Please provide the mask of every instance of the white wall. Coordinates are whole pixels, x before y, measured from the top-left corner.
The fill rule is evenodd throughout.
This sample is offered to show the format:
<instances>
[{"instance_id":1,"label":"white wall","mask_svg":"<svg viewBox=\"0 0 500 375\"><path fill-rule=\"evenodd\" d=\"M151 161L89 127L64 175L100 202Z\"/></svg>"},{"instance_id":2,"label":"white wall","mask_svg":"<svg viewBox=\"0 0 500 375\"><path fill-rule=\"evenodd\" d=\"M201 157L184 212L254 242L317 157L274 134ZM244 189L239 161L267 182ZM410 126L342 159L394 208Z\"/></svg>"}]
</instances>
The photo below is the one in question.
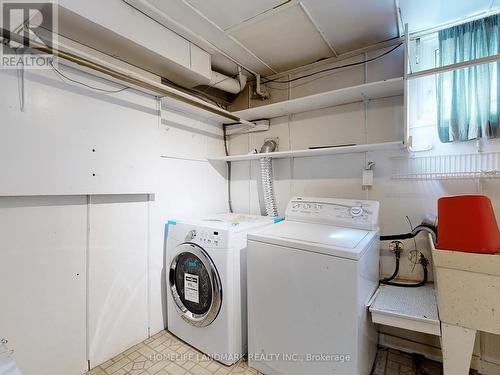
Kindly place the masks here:
<instances>
[{"instance_id":1,"label":"white wall","mask_svg":"<svg viewBox=\"0 0 500 375\"><path fill-rule=\"evenodd\" d=\"M166 323L164 300L164 226L168 219L227 210L226 167L217 169L204 160L208 153L222 155L224 151L221 125L164 109L162 122L156 98L131 90L113 94L104 94L79 85L65 83L52 71L26 71L24 112L20 111L19 82L15 71L2 70L0 74L0 237L0 297L0 336L8 339L16 361L25 375L68 375L82 373L87 367L87 359L94 366L164 328ZM104 89L118 89L117 85L61 65L64 75Z\"/></svg>"}]
</instances>

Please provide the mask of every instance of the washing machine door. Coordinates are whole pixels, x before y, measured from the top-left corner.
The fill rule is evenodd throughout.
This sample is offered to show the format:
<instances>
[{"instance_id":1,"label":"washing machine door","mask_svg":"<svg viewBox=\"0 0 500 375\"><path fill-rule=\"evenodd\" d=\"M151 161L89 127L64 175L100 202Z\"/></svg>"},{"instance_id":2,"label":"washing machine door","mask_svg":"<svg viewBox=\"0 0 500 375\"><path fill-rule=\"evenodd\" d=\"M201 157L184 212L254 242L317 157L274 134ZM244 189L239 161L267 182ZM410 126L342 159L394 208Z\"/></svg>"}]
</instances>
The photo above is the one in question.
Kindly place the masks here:
<instances>
[{"instance_id":1,"label":"washing machine door","mask_svg":"<svg viewBox=\"0 0 500 375\"><path fill-rule=\"evenodd\" d=\"M204 249L197 245L192 243L183 243L176 248L177 255L173 258L170 265L169 280L170 289L177 309L185 321L192 325L199 327L204 327L210 325L216 318L220 310L222 302L222 287L219 275L213 261Z\"/></svg>"}]
</instances>

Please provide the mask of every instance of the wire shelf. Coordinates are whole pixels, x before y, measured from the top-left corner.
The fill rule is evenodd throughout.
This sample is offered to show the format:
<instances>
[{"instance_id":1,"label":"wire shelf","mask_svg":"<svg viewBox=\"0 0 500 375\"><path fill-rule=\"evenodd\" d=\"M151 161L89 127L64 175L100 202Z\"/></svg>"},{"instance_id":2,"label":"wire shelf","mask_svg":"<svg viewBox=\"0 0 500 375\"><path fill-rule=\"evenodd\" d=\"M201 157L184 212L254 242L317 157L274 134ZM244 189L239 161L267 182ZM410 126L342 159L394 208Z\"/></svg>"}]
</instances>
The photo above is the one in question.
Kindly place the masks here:
<instances>
[{"instance_id":1,"label":"wire shelf","mask_svg":"<svg viewBox=\"0 0 500 375\"><path fill-rule=\"evenodd\" d=\"M500 178L500 153L496 152L492 153L465 154L451 155L445 155L405 158L400 157L393 159L393 168L392 179L399 180L442 180L477 179Z\"/></svg>"}]
</instances>

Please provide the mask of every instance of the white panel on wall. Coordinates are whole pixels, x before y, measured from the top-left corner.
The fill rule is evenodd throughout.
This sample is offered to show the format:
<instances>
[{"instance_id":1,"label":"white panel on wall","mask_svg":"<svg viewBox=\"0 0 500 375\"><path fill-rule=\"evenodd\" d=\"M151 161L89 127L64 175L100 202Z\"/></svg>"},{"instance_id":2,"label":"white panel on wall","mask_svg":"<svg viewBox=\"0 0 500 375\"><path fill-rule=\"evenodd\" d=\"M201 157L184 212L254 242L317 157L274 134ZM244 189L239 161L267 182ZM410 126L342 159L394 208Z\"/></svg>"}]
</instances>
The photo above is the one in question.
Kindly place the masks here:
<instances>
[{"instance_id":1,"label":"white panel on wall","mask_svg":"<svg viewBox=\"0 0 500 375\"><path fill-rule=\"evenodd\" d=\"M315 146L332 146L344 144L362 144L366 143L364 129L364 110L363 103L360 102L308 112L293 115L290 123L291 145L294 150L306 149Z\"/></svg>"},{"instance_id":2,"label":"white panel on wall","mask_svg":"<svg viewBox=\"0 0 500 375\"><path fill-rule=\"evenodd\" d=\"M404 137L404 100L402 96L397 96L391 97L368 101L367 122L367 143L377 143L393 141L402 141Z\"/></svg>"},{"instance_id":3,"label":"white panel on wall","mask_svg":"<svg viewBox=\"0 0 500 375\"><path fill-rule=\"evenodd\" d=\"M240 134L238 135L234 135L230 137L230 141L228 145L228 150L230 155L236 155L245 154L249 152L249 147L250 147L249 143L250 141L249 134Z\"/></svg>"},{"instance_id":4,"label":"white panel on wall","mask_svg":"<svg viewBox=\"0 0 500 375\"><path fill-rule=\"evenodd\" d=\"M164 206L165 214L165 222L169 219L179 219L192 216L224 211L228 208L221 204L227 202L226 165L225 163L215 166L205 161L180 160L176 159L164 158L160 165L166 174L163 179L164 194L168 194L168 205Z\"/></svg>"},{"instance_id":5,"label":"white panel on wall","mask_svg":"<svg viewBox=\"0 0 500 375\"><path fill-rule=\"evenodd\" d=\"M294 160L293 181L293 194L297 195L315 197L328 197L358 199L364 199L366 194L362 191L361 182L361 174L365 164L365 158L364 154L347 154L345 155L340 155L309 158L298 158Z\"/></svg>"},{"instance_id":6,"label":"white panel on wall","mask_svg":"<svg viewBox=\"0 0 500 375\"><path fill-rule=\"evenodd\" d=\"M232 205L234 212L249 214L251 210L250 205L251 181L251 161L243 161L239 162L231 162L231 191Z\"/></svg>"},{"instance_id":7,"label":"white panel on wall","mask_svg":"<svg viewBox=\"0 0 500 375\"><path fill-rule=\"evenodd\" d=\"M89 267L88 315L89 319L89 358L92 367L102 363L148 337L148 291L147 278L148 256L148 204L147 196L92 196L90 206L90 228L88 261Z\"/></svg>"},{"instance_id":8,"label":"white panel on wall","mask_svg":"<svg viewBox=\"0 0 500 375\"><path fill-rule=\"evenodd\" d=\"M372 59L381 56L385 53L389 53L388 54L373 61L366 64L367 73L366 82L374 82L393 78L402 77L404 74L404 48L402 44L392 52L388 52L396 47L394 46L389 47L379 50L367 52L366 59Z\"/></svg>"},{"instance_id":9,"label":"white panel on wall","mask_svg":"<svg viewBox=\"0 0 500 375\"><path fill-rule=\"evenodd\" d=\"M9 339L9 345L14 351L14 358L24 375L74 375L83 373L87 367L85 342L86 256L87 213L86 197L0 197L0 236L2 244L0 248L0 294L1 298L0 319L0 336Z\"/></svg>"},{"instance_id":10,"label":"white panel on wall","mask_svg":"<svg viewBox=\"0 0 500 375\"><path fill-rule=\"evenodd\" d=\"M16 71L4 70L0 72L0 110L2 114L2 126L0 130L0 172L4 177L0 186L0 195L59 195L101 193L131 193L150 192L154 188L148 162L159 154L157 144L158 119L156 107L156 101L153 97L130 90L114 93L105 93L65 81L52 70L31 70L26 72L25 92L26 96L24 111L21 111ZM59 70L71 78L104 90L119 90L123 87L59 64Z\"/></svg>"},{"instance_id":11,"label":"white panel on wall","mask_svg":"<svg viewBox=\"0 0 500 375\"><path fill-rule=\"evenodd\" d=\"M168 108L163 108L162 113L160 140L161 155L165 156L190 159L205 160L209 152L219 152L224 150L220 147L223 141L223 134L220 124L215 123L197 118L194 116L189 117L186 115Z\"/></svg>"},{"instance_id":12,"label":"white panel on wall","mask_svg":"<svg viewBox=\"0 0 500 375\"><path fill-rule=\"evenodd\" d=\"M347 87L356 86L365 83L365 74L363 65L358 65L347 68L338 69L317 74L311 77L302 79L291 83L291 98L296 98ZM342 60L328 65L320 65L312 69L301 71L291 75L292 80L299 77L322 70L360 62L364 61L364 55L359 55L351 58Z\"/></svg>"},{"instance_id":13,"label":"white panel on wall","mask_svg":"<svg viewBox=\"0 0 500 375\"><path fill-rule=\"evenodd\" d=\"M255 149L260 152L260 150L266 140L272 139L278 142L278 151L286 151L290 150L290 144L289 129L288 116L284 116L282 117L278 117L270 120L270 126L269 130L264 132L260 132L250 133L250 146L248 151L252 151Z\"/></svg>"}]
</instances>

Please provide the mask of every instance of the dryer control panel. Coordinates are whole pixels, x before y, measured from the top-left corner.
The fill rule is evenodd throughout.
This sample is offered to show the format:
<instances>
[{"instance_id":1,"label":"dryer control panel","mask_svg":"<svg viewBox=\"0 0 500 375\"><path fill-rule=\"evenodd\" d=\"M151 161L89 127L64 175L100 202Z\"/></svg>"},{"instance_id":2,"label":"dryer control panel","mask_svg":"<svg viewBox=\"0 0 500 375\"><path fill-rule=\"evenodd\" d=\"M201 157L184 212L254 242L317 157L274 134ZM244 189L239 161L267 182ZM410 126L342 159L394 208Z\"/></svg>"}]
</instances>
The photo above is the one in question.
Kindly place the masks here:
<instances>
[{"instance_id":1,"label":"dryer control panel","mask_svg":"<svg viewBox=\"0 0 500 375\"><path fill-rule=\"evenodd\" d=\"M286 212L286 220L306 222L324 224L358 229L371 230L378 230L379 202L375 201L325 198L295 197L289 202Z\"/></svg>"}]
</instances>

